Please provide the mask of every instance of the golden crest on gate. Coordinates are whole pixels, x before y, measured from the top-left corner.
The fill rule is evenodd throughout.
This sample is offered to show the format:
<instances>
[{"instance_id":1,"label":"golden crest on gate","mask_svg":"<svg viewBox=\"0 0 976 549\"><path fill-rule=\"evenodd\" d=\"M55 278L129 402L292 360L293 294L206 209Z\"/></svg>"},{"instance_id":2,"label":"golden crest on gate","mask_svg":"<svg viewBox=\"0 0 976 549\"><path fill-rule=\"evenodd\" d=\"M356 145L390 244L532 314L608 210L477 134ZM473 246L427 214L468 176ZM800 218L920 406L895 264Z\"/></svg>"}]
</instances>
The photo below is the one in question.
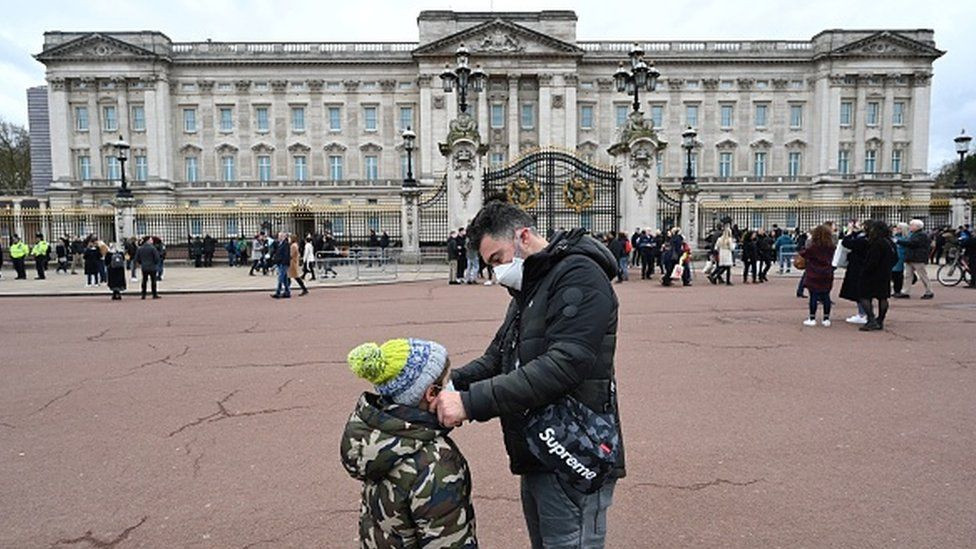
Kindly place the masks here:
<instances>
[{"instance_id":1,"label":"golden crest on gate","mask_svg":"<svg viewBox=\"0 0 976 549\"><path fill-rule=\"evenodd\" d=\"M594 201L594 191L592 183L579 178L574 178L567 182L564 188L564 195L566 206L580 213L590 207Z\"/></svg>"},{"instance_id":2,"label":"golden crest on gate","mask_svg":"<svg viewBox=\"0 0 976 549\"><path fill-rule=\"evenodd\" d=\"M523 209L531 209L536 206L540 197L540 189L536 184L521 177L507 185L506 194L509 202Z\"/></svg>"}]
</instances>

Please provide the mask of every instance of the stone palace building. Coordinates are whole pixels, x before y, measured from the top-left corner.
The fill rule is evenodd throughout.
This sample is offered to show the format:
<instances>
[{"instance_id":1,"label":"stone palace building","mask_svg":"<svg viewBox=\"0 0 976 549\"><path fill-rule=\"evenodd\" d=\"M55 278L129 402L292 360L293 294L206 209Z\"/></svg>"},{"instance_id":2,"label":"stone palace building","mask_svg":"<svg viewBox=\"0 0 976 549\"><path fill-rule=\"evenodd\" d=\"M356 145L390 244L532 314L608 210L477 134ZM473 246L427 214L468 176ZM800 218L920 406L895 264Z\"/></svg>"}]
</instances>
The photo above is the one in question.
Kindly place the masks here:
<instances>
[{"instance_id":1,"label":"stone palace building","mask_svg":"<svg viewBox=\"0 0 976 549\"><path fill-rule=\"evenodd\" d=\"M457 113L456 93L445 94L439 75L462 43L489 77L483 91L468 98L484 147L483 167L502 166L537 148L561 149L597 165L615 162L607 150L618 141L633 100L613 87L613 74L635 44L634 40L578 41L573 11L509 12L422 11L419 16L417 42L174 42L161 32L47 32L37 60L46 66L51 180L36 183L35 194L47 196L50 208L107 206L114 197L119 168L112 145L121 135L132 147L126 171L139 205L210 206L397 204L406 162L400 133L409 125L418 135L413 169L423 188L435 188L445 180L446 160L438 149ZM677 188L686 166L680 135L689 125L699 132L692 161L703 200L811 200L852 198L927 200L933 182L927 170L932 62L940 56L931 30L828 30L804 40L696 41L656 41L653 36L634 37L661 74L656 91L641 93L640 106L662 145L655 154L656 177L661 189Z\"/></svg>"}]
</instances>

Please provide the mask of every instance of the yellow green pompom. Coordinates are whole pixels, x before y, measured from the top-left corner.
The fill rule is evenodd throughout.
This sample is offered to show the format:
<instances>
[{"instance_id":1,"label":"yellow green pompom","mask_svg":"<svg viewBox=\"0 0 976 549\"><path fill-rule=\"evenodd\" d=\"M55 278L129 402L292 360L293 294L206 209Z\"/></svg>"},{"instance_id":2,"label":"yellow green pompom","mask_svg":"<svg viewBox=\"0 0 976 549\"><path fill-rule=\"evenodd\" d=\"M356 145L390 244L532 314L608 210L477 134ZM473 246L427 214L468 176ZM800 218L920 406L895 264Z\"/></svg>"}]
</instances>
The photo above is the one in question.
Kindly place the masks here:
<instances>
[{"instance_id":1,"label":"yellow green pompom","mask_svg":"<svg viewBox=\"0 0 976 549\"><path fill-rule=\"evenodd\" d=\"M347 357L347 361L352 371L359 377L366 380L375 385L381 385L385 383L399 375L406 363L410 350L409 342L405 339L392 339L380 346L372 342L361 344L350 351Z\"/></svg>"}]
</instances>

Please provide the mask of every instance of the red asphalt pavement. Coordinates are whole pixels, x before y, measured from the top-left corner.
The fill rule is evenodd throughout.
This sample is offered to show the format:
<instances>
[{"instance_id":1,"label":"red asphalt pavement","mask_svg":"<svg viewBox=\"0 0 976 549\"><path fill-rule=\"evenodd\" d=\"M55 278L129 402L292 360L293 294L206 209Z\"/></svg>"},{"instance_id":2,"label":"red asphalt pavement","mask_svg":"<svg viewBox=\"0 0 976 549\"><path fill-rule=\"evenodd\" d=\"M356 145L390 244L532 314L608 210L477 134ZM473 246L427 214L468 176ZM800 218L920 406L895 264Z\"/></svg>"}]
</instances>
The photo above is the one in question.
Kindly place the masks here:
<instances>
[{"instance_id":1,"label":"red asphalt pavement","mask_svg":"<svg viewBox=\"0 0 976 549\"><path fill-rule=\"evenodd\" d=\"M170 295L158 301L110 301L108 297L12 298L0 301L0 547L356 547L359 484L347 476L338 461L339 435L359 393L368 387L349 372L343 357L358 342L408 336L437 339L448 347L457 366L479 355L495 331L508 299L501 288L428 282L365 288L317 289L305 297L276 302L262 294ZM792 296L796 279L776 279L765 285L672 287L637 281L615 286L621 303L617 366L629 476L619 482L609 517L608 547L971 547L976 545L976 291L936 287L935 301L893 301L886 333L862 333L842 321L854 307L838 300L833 328L803 328L806 302ZM454 433L472 468L479 539L486 548L528 547L515 478L509 472L497 422L465 425Z\"/></svg>"}]
</instances>

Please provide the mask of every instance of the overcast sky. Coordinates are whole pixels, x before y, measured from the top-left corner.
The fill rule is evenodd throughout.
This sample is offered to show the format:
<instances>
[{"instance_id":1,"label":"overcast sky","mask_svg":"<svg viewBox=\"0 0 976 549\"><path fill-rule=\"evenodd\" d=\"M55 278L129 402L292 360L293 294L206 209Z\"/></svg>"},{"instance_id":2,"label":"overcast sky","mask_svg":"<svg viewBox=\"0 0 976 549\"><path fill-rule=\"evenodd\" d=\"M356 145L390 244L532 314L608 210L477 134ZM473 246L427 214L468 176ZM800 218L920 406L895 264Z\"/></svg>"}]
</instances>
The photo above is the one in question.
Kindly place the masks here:
<instances>
[{"instance_id":1,"label":"overcast sky","mask_svg":"<svg viewBox=\"0 0 976 549\"><path fill-rule=\"evenodd\" d=\"M451 9L455 11L569 9L578 13L578 40L661 40L808 39L822 30L836 28L865 29L934 28L937 47L949 52L934 64L930 152L931 168L955 157L953 139L964 126L969 134L976 132L976 83L974 53L976 22L976 2L969 0L792 0L672 0L668 2L605 0L471 0L467 1L347 0L178 0L152 2L135 0L70 0L21 2L5 1L4 22L0 26L0 118L27 125L26 87L44 84L43 66L30 57L41 50L44 30L77 31L160 30L176 41L198 41L210 38L216 41L417 41L416 17L422 9Z\"/></svg>"}]
</instances>

